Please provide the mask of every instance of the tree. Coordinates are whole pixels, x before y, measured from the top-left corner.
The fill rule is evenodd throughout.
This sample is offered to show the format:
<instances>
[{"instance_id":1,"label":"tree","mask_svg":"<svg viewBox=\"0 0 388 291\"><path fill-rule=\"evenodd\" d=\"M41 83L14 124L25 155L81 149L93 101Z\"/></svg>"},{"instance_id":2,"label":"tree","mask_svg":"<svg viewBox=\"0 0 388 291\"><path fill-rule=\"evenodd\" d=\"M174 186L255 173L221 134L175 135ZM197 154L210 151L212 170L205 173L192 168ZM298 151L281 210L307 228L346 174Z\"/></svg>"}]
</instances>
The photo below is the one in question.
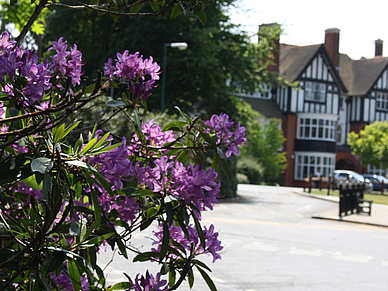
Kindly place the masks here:
<instances>
[{"instance_id":1,"label":"tree","mask_svg":"<svg viewBox=\"0 0 388 291\"><path fill-rule=\"evenodd\" d=\"M280 127L281 121L275 118L265 121L265 117L252 110L250 106L243 103L239 110L243 112L247 119L246 123L246 130L247 146L243 148L241 158L250 159L254 161L262 167L264 181L272 183L278 181L279 175L285 171L287 165L286 162L286 153L282 151L285 142L285 138Z\"/></svg>"},{"instance_id":2,"label":"tree","mask_svg":"<svg viewBox=\"0 0 388 291\"><path fill-rule=\"evenodd\" d=\"M211 0L205 8L208 16L205 27L193 17L186 17L182 14L170 21L169 15L162 15L159 19L151 18L119 18L116 22L108 18L96 18L94 13L90 14L83 11L74 12L56 8L50 16L47 22L46 38L51 40L63 35L69 41L77 43L81 51L90 51L90 59L85 60L87 74L103 67L102 59L115 58L115 52L127 49L133 52L140 51L146 56L152 55L157 62L161 64L163 56L162 51L164 43L181 42L188 42L188 50L182 51L168 48L168 57L166 87L166 107L170 113L175 113L174 106L178 106L186 112L197 114L218 114L222 112L239 119L244 117L238 115L236 108L239 101L233 97L237 92L244 91L253 92L259 84L273 82L277 79L266 70L267 61L271 59L271 51L274 35L270 34L266 42L258 44L252 44L247 34L239 31L237 27L229 23L229 19L225 13L228 6L233 5L234 0L222 1ZM160 85L153 94L153 101L148 104L150 110L160 111ZM72 27L69 29L60 24L66 21L73 23Z\"/></svg>"},{"instance_id":3,"label":"tree","mask_svg":"<svg viewBox=\"0 0 388 291\"><path fill-rule=\"evenodd\" d=\"M203 254L211 255L214 261L220 258L221 244L213 226L202 226L201 212L213 209L219 190L218 170L228 173L225 158L239 153L239 147L244 141L245 129L225 114L214 115L208 120L192 118L179 109L182 119L170 122L162 128L152 122L144 122L143 117L147 114L146 103L159 77L161 67L151 59L124 51L118 55L118 60L106 60L105 81L101 75L89 86L82 80L82 54L75 45L70 46L62 37L52 43L48 59L39 61L33 51L19 47L5 31L0 42L0 61L2 66L0 80L0 290L176 290L186 279L191 287L194 282L193 268L197 269L212 291L217 289L208 274L209 268L197 258ZM98 249L105 244L118 249L126 259L129 253L134 253L134 262L145 261L160 264L161 272L154 274L126 275L128 280L106 287L105 275L96 258ZM132 130L129 138L114 136L96 125L89 130L81 127L83 115L78 111L108 93L111 88L115 88L117 95L106 102L105 106L116 108L112 114L127 120ZM154 247L148 252L140 251L130 243L134 231L147 229L153 223L160 227L156 234ZM212 168L206 168L205 153L214 152ZM101 9L93 4L91 9ZM29 30L22 28L22 34ZM169 281L163 279L166 274Z\"/></svg>"},{"instance_id":4,"label":"tree","mask_svg":"<svg viewBox=\"0 0 388 291\"><path fill-rule=\"evenodd\" d=\"M362 167L365 167L369 164L375 167L384 169L388 168L388 121L381 121L379 122L375 122L372 124L368 125L358 134L354 132L350 132L348 136L348 143L352 149L352 153L360 158Z\"/></svg>"}]
</instances>

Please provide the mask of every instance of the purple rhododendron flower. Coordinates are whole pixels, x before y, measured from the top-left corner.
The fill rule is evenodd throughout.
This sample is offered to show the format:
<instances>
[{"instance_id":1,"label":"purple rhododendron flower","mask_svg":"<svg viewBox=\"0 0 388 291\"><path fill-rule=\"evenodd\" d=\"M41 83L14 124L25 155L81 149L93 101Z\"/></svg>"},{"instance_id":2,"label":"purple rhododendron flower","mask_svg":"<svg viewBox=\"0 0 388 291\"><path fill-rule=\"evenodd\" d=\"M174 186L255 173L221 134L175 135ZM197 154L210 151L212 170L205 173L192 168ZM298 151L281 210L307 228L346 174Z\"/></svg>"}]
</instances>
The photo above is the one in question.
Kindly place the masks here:
<instances>
[{"instance_id":1,"label":"purple rhododendron flower","mask_svg":"<svg viewBox=\"0 0 388 291\"><path fill-rule=\"evenodd\" d=\"M165 153L169 150L160 150L159 148L163 147L166 143L173 142L177 139L176 138L172 131L165 131L164 133L158 124L153 124L154 120L151 120L147 123L142 123L142 132L146 141L145 145L140 141L136 134L132 137L131 143L128 147L130 154L136 154L142 156L145 149L146 150L150 151L155 150L159 152ZM144 146L150 146L156 149L151 149L149 148L143 149ZM147 154L150 155L149 151Z\"/></svg>"},{"instance_id":2,"label":"purple rhododendron flower","mask_svg":"<svg viewBox=\"0 0 388 291\"><path fill-rule=\"evenodd\" d=\"M239 146L243 144L246 140L245 135L245 127L242 127L238 122L236 129L232 132L235 122L232 120L229 121L229 115L222 113L219 115L213 115L209 121L205 121L205 124L210 127L205 132L210 133L208 132L215 131L215 134L218 138L217 145L221 145L223 144L227 146L226 157L230 157L232 153L236 155L240 154Z\"/></svg>"},{"instance_id":3,"label":"purple rhododendron flower","mask_svg":"<svg viewBox=\"0 0 388 291\"><path fill-rule=\"evenodd\" d=\"M115 65L113 64L112 59L109 59L105 66L104 74L112 78L114 77L127 79L129 83L129 88L133 95L133 99L145 100L150 96L152 88L155 87L155 81L159 80L160 66L155 62L153 62L153 57L143 60L143 56L140 56L139 52L130 55L128 49L122 53L124 54L117 53L117 57Z\"/></svg>"},{"instance_id":4,"label":"purple rhododendron flower","mask_svg":"<svg viewBox=\"0 0 388 291\"><path fill-rule=\"evenodd\" d=\"M58 72L65 78L70 78L73 85L78 85L80 82L82 62L82 55L76 45L67 52L67 42L60 38L57 42L53 42L53 46L48 50L55 50L56 54L51 57L52 63L47 60L43 63L39 63L38 58L32 50L15 47L16 42L9 40L9 34L4 32L0 41L0 82L4 82L5 75L8 75L9 79L13 80L17 77L22 77L26 78L27 82L26 86L20 90L26 98L20 101L27 106L36 101L40 100L47 90L53 87L53 84L49 82L54 75L59 79ZM12 84L3 84L2 91L14 97Z\"/></svg>"},{"instance_id":5,"label":"purple rhododendron flower","mask_svg":"<svg viewBox=\"0 0 388 291\"><path fill-rule=\"evenodd\" d=\"M168 156L163 156L159 159L155 159L155 166L143 165L138 162L131 166L131 175L137 179L137 183L141 185L147 185L152 191L166 195L172 195L184 201L186 205L192 203L201 211L208 209L213 209L213 205L218 203L217 199L220 189L220 184L217 173L214 169L204 170L198 165L194 166L190 165L186 168L181 162L177 161L173 162Z\"/></svg>"},{"instance_id":6,"label":"purple rhododendron flower","mask_svg":"<svg viewBox=\"0 0 388 291\"><path fill-rule=\"evenodd\" d=\"M161 280L161 274L157 273L155 277L147 271L145 278L143 275L137 274L135 281L131 287L130 286L129 290L138 291L162 291L168 289L167 281L165 280Z\"/></svg>"},{"instance_id":7,"label":"purple rhododendron flower","mask_svg":"<svg viewBox=\"0 0 388 291\"><path fill-rule=\"evenodd\" d=\"M217 259L221 259L221 253L223 249L221 245L221 241L218 240L218 233L214 231L214 225L212 225L208 228L205 226L203 231L205 239L206 246L206 250L203 250L196 228L191 225L187 226L188 238L182 230L180 226L177 227L173 225L169 229L169 234L171 239L178 243L188 252L190 252L192 242L194 245L194 251L196 255L205 253L213 256L213 264ZM154 232L156 237L158 240L153 243L154 245L158 245L157 249L152 249L152 251L160 252L163 239L163 225L160 230L156 232ZM172 243L170 247L176 248ZM172 254L170 255L176 258L176 255Z\"/></svg>"},{"instance_id":8,"label":"purple rhododendron flower","mask_svg":"<svg viewBox=\"0 0 388 291\"><path fill-rule=\"evenodd\" d=\"M48 50L55 50L56 54L51 57L52 61L50 65L50 70L58 70L66 78L70 77L72 82L73 86L80 84L80 78L82 75L82 54L77 48L75 44L68 52L67 47L67 41L64 41L62 36L58 40L53 42L53 46Z\"/></svg>"},{"instance_id":9,"label":"purple rhododendron flower","mask_svg":"<svg viewBox=\"0 0 388 291\"><path fill-rule=\"evenodd\" d=\"M74 289L69 276L68 272L63 269L59 272L58 276L55 272L51 273L51 278L55 284L55 290L58 290L73 291ZM87 279L85 275L82 275L80 279L81 281L81 290L85 291L89 290L90 286ZM65 269L67 269L67 262L64 263Z\"/></svg>"}]
</instances>

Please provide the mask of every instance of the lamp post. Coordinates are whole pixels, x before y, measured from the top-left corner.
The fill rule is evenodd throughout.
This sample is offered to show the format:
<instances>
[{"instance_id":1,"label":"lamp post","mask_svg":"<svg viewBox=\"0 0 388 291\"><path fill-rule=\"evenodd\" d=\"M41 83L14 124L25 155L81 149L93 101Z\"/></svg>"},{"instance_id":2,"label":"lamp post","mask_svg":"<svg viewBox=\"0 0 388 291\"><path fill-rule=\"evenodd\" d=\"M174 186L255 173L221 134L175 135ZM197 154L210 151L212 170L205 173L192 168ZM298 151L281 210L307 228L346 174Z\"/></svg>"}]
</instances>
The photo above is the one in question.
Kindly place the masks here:
<instances>
[{"instance_id":1,"label":"lamp post","mask_svg":"<svg viewBox=\"0 0 388 291\"><path fill-rule=\"evenodd\" d=\"M161 91L161 110L162 114L164 112L165 98L166 69L167 65L167 47L176 48L180 50L184 50L187 49L188 45L187 43L183 42L176 42L174 43L164 43L163 56L162 78Z\"/></svg>"}]
</instances>

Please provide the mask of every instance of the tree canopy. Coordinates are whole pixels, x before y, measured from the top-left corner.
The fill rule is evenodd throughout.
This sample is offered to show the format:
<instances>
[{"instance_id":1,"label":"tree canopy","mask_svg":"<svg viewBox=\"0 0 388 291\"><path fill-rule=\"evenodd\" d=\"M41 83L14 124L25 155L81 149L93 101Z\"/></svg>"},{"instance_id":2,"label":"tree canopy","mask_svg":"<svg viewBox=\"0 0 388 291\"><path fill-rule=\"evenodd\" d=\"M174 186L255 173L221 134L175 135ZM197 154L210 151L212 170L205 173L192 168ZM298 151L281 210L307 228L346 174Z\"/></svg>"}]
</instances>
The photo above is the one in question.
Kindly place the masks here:
<instances>
[{"instance_id":1,"label":"tree canopy","mask_svg":"<svg viewBox=\"0 0 388 291\"><path fill-rule=\"evenodd\" d=\"M388 121L380 121L366 126L359 134L354 132L350 132L348 136L348 142L351 147L353 154L358 156L361 161L361 165L365 167L369 164L375 167L387 169L388 167Z\"/></svg>"},{"instance_id":2,"label":"tree canopy","mask_svg":"<svg viewBox=\"0 0 388 291\"><path fill-rule=\"evenodd\" d=\"M267 83L273 81L273 76L266 71L263 62L271 59L270 52L273 45L271 41L260 44L252 44L248 35L238 30L236 26L231 24L225 12L228 6L234 4L234 0L222 1L210 0L208 5L204 5L207 16L207 22L205 26L193 16L187 18L182 14L171 20L169 15L165 14L157 18L144 17L120 18L115 22L112 18L96 18L94 13L88 13L84 11L72 11L56 8L47 20L47 27L45 39L54 39L62 35L71 42L77 43L80 50L90 52L90 56L86 60L85 70L88 75L103 67L103 60L109 57L114 60L116 51L123 51L127 49L132 53L140 50L144 56L152 55L158 63L162 64L164 43L183 42L188 43L188 49L184 51L168 48L167 55L166 82L166 108L171 112L175 105L188 112L209 114L224 112L237 118L236 104L238 100L231 97L238 91L254 91L260 82ZM161 85L153 93L154 99L148 103L150 109L160 110ZM72 22L70 28L60 25L65 22Z\"/></svg>"}]
</instances>

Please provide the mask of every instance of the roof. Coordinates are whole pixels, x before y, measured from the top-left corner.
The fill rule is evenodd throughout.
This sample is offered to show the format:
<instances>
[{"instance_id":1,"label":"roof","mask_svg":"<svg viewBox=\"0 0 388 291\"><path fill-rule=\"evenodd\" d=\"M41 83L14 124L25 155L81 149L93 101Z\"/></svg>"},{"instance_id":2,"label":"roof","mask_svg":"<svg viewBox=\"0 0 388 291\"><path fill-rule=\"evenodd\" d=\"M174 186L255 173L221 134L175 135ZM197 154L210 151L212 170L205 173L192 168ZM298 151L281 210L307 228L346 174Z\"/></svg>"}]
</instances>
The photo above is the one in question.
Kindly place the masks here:
<instances>
[{"instance_id":1,"label":"roof","mask_svg":"<svg viewBox=\"0 0 388 291\"><path fill-rule=\"evenodd\" d=\"M320 43L319 45L303 46L299 47L293 46L282 46L280 52L280 57L279 66L280 76L285 77L286 81L291 83L296 81L301 74L305 69L322 45Z\"/></svg>"},{"instance_id":2,"label":"roof","mask_svg":"<svg viewBox=\"0 0 388 291\"><path fill-rule=\"evenodd\" d=\"M378 57L370 59L363 58L359 60L351 60L348 56L344 54L340 54L340 76L348 90L348 95L357 96L361 96L367 94L383 72L388 65L388 57Z\"/></svg>"},{"instance_id":3,"label":"roof","mask_svg":"<svg viewBox=\"0 0 388 291\"><path fill-rule=\"evenodd\" d=\"M242 97L242 99L251 105L252 109L260 113L268 118L275 118L284 119L284 116L280 110L275 100L269 99L263 99L248 97Z\"/></svg>"},{"instance_id":4,"label":"roof","mask_svg":"<svg viewBox=\"0 0 388 291\"><path fill-rule=\"evenodd\" d=\"M331 72L336 82L340 87L343 92L347 92L347 89L344 83L340 77L337 70L333 66L332 62L328 61L330 58L323 44L317 44L319 45L301 46L282 45L280 51L280 62L279 66L280 76L285 77L286 81L291 83L297 81L298 79L305 70L315 56L319 53L321 53L322 57L327 60L328 67L331 67Z\"/></svg>"}]
</instances>

